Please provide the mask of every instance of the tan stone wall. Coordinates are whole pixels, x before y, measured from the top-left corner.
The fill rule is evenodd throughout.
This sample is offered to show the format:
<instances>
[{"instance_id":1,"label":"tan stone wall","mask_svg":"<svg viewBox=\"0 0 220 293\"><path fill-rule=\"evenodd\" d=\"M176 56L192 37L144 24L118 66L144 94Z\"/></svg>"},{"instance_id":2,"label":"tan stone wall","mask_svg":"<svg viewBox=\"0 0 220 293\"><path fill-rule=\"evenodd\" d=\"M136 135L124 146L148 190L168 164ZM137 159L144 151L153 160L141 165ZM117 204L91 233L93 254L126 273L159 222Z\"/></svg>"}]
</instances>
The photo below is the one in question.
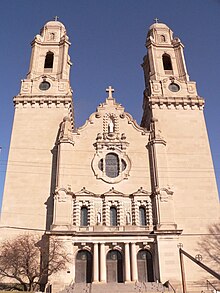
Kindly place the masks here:
<instances>
[{"instance_id":1,"label":"tan stone wall","mask_svg":"<svg viewBox=\"0 0 220 293\"><path fill-rule=\"evenodd\" d=\"M176 240L175 244L171 245L168 239L159 240L159 249L161 274L162 280L170 279L170 281L177 282L179 277L179 269L177 251L177 243L183 243L183 248L190 254L195 257L198 253L202 254L198 244L201 240L204 234L208 233L208 227L213 224L219 221L219 202L214 171L206 128L202 110L167 109L153 109L153 116L158 119L157 126L167 143L166 148L168 179L163 179L163 172L159 173L162 177L158 179L162 185L168 180L168 182L174 192L173 197L174 204L175 220L178 229L183 229L182 235ZM184 257L185 259L185 266L188 284L202 281L204 284L204 279L209 277L206 273ZM167 254L168 250L176 255L170 263ZM165 162L158 165L158 171L163 170Z\"/></svg>"},{"instance_id":2,"label":"tan stone wall","mask_svg":"<svg viewBox=\"0 0 220 293\"><path fill-rule=\"evenodd\" d=\"M56 108L54 105L54 108L40 108L22 107L16 109L15 114L8 163L3 201L1 223L2 226L18 227L34 229L46 229L47 201L51 193L52 162L53 156L52 151L55 145L60 123L64 116L68 115L69 109L64 107ZM12 229L8 229L5 234L12 234ZM14 230L15 233L21 233L23 230Z\"/></svg>"}]
</instances>

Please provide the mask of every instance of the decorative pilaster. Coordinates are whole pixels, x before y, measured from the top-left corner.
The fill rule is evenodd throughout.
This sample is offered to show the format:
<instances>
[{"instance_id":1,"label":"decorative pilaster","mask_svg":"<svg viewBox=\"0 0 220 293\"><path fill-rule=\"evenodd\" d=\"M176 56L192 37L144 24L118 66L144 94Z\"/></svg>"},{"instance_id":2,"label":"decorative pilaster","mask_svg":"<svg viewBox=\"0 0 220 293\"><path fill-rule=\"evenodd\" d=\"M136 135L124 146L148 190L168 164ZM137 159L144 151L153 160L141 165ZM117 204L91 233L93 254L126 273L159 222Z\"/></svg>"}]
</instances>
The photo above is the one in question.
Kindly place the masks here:
<instances>
[{"instance_id":1,"label":"decorative pilaster","mask_svg":"<svg viewBox=\"0 0 220 293\"><path fill-rule=\"evenodd\" d=\"M138 207L135 200L133 198L132 203L132 224L134 225L138 225L139 223L138 219L139 217L138 211Z\"/></svg>"},{"instance_id":2,"label":"decorative pilaster","mask_svg":"<svg viewBox=\"0 0 220 293\"><path fill-rule=\"evenodd\" d=\"M73 211L73 223L75 226L79 226L80 224L80 208L79 203L76 199L74 202Z\"/></svg>"},{"instance_id":3,"label":"decorative pilaster","mask_svg":"<svg viewBox=\"0 0 220 293\"><path fill-rule=\"evenodd\" d=\"M107 225L108 221L108 217L109 219L108 214L108 205L105 199L103 201L103 213L102 211L103 217L103 224L106 225Z\"/></svg>"},{"instance_id":4,"label":"decorative pilaster","mask_svg":"<svg viewBox=\"0 0 220 293\"><path fill-rule=\"evenodd\" d=\"M148 199L146 207L147 217L147 224L149 225L153 225L153 218L152 207L152 203L150 197L149 200Z\"/></svg>"},{"instance_id":5,"label":"decorative pilaster","mask_svg":"<svg viewBox=\"0 0 220 293\"><path fill-rule=\"evenodd\" d=\"M89 202L88 217L88 221L90 226L91 226L95 225L95 221L94 210L94 201L92 200L90 201Z\"/></svg>"},{"instance_id":6,"label":"decorative pilaster","mask_svg":"<svg viewBox=\"0 0 220 293\"><path fill-rule=\"evenodd\" d=\"M117 209L118 207L118 220L117 218L118 225L122 226L123 225L124 225L125 216L124 213L123 205L122 201L119 201L118 204Z\"/></svg>"}]
</instances>

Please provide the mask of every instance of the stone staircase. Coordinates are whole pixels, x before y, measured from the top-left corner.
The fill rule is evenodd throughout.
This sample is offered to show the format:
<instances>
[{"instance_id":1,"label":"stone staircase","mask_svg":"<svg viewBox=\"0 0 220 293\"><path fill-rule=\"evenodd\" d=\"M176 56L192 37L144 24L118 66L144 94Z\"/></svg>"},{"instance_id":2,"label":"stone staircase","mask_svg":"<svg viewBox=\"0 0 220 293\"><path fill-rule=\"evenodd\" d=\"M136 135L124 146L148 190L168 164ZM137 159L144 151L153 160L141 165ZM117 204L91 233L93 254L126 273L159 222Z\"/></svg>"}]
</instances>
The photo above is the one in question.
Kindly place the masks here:
<instances>
[{"instance_id":1,"label":"stone staircase","mask_svg":"<svg viewBox=\"0 0 220 293\"><path fill-rule=\"evenodd\" d=\"M61 291L58 293L139 293L152 292L156 293L157 292L165 292L169 291L168 288L167 288L160 283L152 282L137 282L133 283L102 283L95 284L95 283L90 284L82 283L74 283L68 286L67 286Z\"/></svg>"}]
</instances>

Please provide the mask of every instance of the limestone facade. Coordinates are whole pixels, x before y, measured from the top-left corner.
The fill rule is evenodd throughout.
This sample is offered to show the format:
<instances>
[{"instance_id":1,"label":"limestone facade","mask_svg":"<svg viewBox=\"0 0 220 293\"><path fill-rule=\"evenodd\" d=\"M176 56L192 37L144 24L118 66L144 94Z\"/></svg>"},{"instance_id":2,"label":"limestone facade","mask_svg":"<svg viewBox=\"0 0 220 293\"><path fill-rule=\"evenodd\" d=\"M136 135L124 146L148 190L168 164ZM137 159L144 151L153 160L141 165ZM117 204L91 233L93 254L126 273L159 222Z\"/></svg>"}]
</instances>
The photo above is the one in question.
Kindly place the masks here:
<instances>
[{"instance_id":1,"label":"limestone facade","mask_svg":"<svg viewBox=\"0 0 220 293\"><path fill-rule=\"evenodd\" d=\"M193 255L197 254L198 244L202 234L207 233L208 226L219 221L219 203L214 171L203 112L204 99L198 96L195 82L190 81L185 64L182 43L165 24L155 23L150 28L146 40L147 54L144 58L143 67L145 79L145 86L143 107L144 111L141 126L114 99L114 91L111 87L107 88L107 96L105 100L81 127L75 129L72 99L72 93L69 81L69 75L71 63L68 51L70 44L64 25L58 21L49 21L32 42L32 52L29 71L26 79L22 80L21 91L14 99L15 111L3 202L1 224L5 229L2 238L28 230L47 234L51 237L58 237L64 244L72 259L67 271L63 271L49 280L54 293L73 283L98 283L164 282L169 281L180 289L180 268L177 244L183 243L184 249ZM187 261L186 266L188 286L192 286L197 283L203 285L205 274L193 264Z\"/></svg>"}]
</instances>

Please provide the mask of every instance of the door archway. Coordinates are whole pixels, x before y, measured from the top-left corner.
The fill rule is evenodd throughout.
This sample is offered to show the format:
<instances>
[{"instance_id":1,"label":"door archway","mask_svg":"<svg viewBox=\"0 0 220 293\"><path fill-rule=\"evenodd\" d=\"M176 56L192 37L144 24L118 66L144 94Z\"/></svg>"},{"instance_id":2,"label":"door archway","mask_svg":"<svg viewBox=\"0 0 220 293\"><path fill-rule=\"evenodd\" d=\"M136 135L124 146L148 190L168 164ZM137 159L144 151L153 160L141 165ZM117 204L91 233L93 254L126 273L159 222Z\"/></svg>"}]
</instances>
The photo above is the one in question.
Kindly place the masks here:
<instances>
[{"instance_id":1,"label":"door archway","mask_svg":"<svg viewBox=\"0 0 220 293\"><path fill-rule=\"evenodd\" d=\"M137 255L138 276L138 281L143 282L154 282L153 262L153 260L151 252L147 250L140 250Z\"/></svg>"},{"instance_id":2,"label":"door archway","mask_svg":"<svg viewBox=\"0 0 220 293\"><path fill-rule=\"evenodd\" d=\"M110 250L107 255L106 265L107 267L107 282L118 283L123 283L123 258L121 252L120 252L117 250Z\"/></svg>"},{"instance_id":3,"label":"door archway","mask_svg":"<svg viewBox=\"0 0 220 293\"><path fill-rule=\"evenodd\" d=\"M75 270L75 282L78 283L91 283L92 281L92 255L89 251L85 250L79 250L76 257Z\"/></svg>"}]
</instances>

